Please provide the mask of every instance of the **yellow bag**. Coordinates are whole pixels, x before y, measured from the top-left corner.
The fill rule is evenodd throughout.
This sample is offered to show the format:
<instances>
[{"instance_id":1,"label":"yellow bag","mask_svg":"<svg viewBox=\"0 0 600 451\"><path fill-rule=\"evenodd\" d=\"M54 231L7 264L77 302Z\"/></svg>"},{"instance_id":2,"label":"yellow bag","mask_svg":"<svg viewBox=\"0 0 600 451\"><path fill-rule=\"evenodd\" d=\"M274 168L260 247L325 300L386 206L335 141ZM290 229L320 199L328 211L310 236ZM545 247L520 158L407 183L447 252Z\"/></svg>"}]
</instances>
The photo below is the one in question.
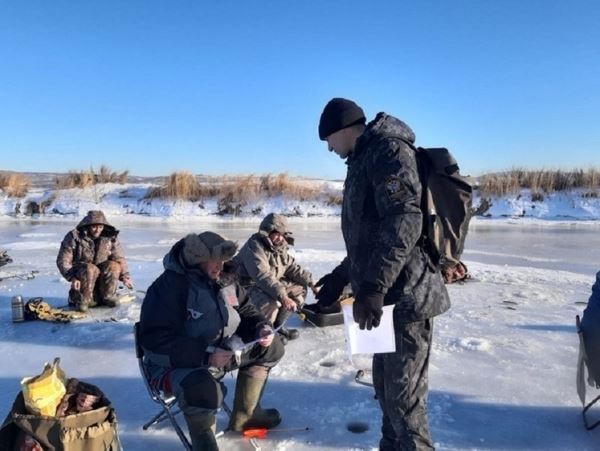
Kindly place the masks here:
<instances>
[{"instance_id":1,"label":"yellow bag","mask_svg":"<svg viewBox=\"0 0 600 451\"><path fill-rule=\"evenodd\" d=\"M22 391L26 407L29 412L36 415L51 416L55 416L56 410L66 392L66 378L65 374L59 365L60 358L56 358L52 364L46 363L43 371L39 376L24 378L21 382Z\"/></svg>"}]
</instances>

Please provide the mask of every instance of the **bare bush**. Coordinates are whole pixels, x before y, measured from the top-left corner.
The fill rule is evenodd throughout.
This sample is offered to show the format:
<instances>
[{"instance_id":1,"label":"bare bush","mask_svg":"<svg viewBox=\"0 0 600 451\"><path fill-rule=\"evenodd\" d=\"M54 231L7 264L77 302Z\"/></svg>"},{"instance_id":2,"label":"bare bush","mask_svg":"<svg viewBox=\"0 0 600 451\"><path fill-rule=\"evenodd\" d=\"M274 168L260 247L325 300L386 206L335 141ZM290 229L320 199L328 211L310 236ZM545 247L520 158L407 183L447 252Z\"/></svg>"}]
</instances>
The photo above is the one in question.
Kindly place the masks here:
<instances>
[{"instance_id":1,"label":"bare bush","mask_svg":"<svg viewBox=\"0 0 600 451\"><path fill-rule=\"evenodd\" d=\"M125 171L121 172L113 171L106 165L102 165L97 173L94 171L93 167L88 170L77 171L71 170L67 174L57 177L55 183L56 189L84 188L101 183L109 183L124 184L128 182L129 171Z\"/></svg>"},{"instance_id":2,"label":"bare bush","mask_svg":"<svg viewBox=\"0 0 600 451\"><path fill-rule=\"evenodd\" d=\"M152 188L149 190L145 197L150 199L157 198L164 198L186 200L197 201L212 196L215 191L209 186L200 185L198 181L194 175L185 171L177 171L170 174L166 182L163 186Z\"/></svg>"},{"instance_id":3,"label":"bare bush","mask_svg":"<svg viewBox=\"0 0 600 451\"><path fill-rule=\"evenodd\" d=\"M275 175L268 174L261 177L261 191L265 192L270 197L281 195L304 201L316 199L320 196L321 190L313 184L302 183L301 181L290 178L288 174L284 173Z\"/></svg>"},{"instance_id":4,"label":"bare bush","mask_svg":"<svg viewBox=\"0 0 600 451\"><path fill-rule=\"evenodd\" d=\"M329 206L338 206L342 205L343 200L343 196L342 193L328 193L326 197L326 204Z\"/></svg>"},{"instance_id":5,"label":"bare bush","mask_svg":"<svg viewBox=\"0 0 600 451\"><path fill-rule=\"evenodd\" d=\"M94 185L94 175L92 171L69 171L66 175L57 176L55 183L56 189L85 188Z\"/></svg>"},{"instance_id":6,"label":"bare bush","mask_svg":"<svg viewBox=\"0 0 600 451\"><path fill-rule=\"evenodd\" d=\"M591 168L587 170L577 169L572 171L556 170L527 170L516 168L509 171L483 175L480 179L479 189L482 196L502 196L510 194L515 194L524 188L530 189L534 195L542 196L542 193L551 193L555 191L562 191L577 188L595 189L600 183L600 173L598 169Z\"/></svg>"},{"instance_id":7,"label":"bare bush","mask_svg":"<svg viewBox=\"0 0 600 451\"><path fill-rule=\"evenodd\" d=\"M9 197L20 198L24 197L27 193L31 183L28 177L23 174L17 173L0 173L0 187Z\"/></svg>"},{"instance_id":8,"label":"bare bush","mask_svg":"<svg viewBox=\"0 0 600 451\"><path fill-rule=\"evenodd\" d=\"M315 200L321 197L321 191L318 187L302 181L293 179L286 174L267 175L257 176L252 174L248 175L209 177L203 177L201 184L193 174L182 172L174 172L163 186L150 189L145 198L167 198L184 199L194 201L201 201L213 196L217 201L219 214L240 214L243 207L262 197L272 198L278 196L283 196L300 200Z\"/></svg>"},{"instance_id":9,"label":"bare bush","mask_svg":"<svg viewBox=\"0 0 600 451\"><path fill-rule=\"evenodd\" d=\"M124 171L120 173L112 170L106 165L101 165L99 172L95 176L96 183L114 183L123 184L127 183L129 172L128 170Z\"/></svg>"}]
</instances>

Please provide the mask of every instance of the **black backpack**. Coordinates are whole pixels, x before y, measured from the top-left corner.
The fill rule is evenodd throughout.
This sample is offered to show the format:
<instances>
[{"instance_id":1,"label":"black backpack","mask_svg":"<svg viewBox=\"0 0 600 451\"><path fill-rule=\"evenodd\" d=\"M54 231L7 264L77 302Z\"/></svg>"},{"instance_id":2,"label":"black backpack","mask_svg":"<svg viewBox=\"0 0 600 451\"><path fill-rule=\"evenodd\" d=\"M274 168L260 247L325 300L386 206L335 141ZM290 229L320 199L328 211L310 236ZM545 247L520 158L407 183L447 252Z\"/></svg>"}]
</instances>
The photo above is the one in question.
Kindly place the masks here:
<instances>
[{"instance_id":1,"label":"black backpack","mask_svg":"<svg viewBox=\"0 0 600 451\"><path fill-rule=\"evenodd\" d=\"M423 230L422 237L423 243L434 265L443 270L461 263L460 258L463 251L469 223L472 216L472 186L465 177L460 175L458 163L447 148L416 148L411 145L415 152L419 174L423 189L421 206L423 213Z\"/></svg>"}]
</instances>

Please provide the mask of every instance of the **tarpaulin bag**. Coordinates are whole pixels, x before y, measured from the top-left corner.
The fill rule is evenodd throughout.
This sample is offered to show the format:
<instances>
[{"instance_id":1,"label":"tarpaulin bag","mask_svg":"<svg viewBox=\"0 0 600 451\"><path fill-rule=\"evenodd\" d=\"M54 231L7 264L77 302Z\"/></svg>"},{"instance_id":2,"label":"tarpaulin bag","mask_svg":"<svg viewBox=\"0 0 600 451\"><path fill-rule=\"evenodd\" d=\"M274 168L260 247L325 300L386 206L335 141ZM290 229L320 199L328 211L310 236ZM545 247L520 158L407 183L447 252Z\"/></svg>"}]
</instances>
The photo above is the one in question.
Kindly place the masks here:
<instances>
[{"instance_id":1,"label":"tarpaulin bag","mask_svg":"<svg viewBox=\"0 0 600 451\"><path fill-rule=\"evenodd\" d=\"M16 398L9 414L0 429L0 451L19 451L19 446L25 435L29 435L39 442L45 451L122 451L118 436L116 413L108 401L104 397L106 405L88 411L60 417L54 417L33 415L28 413L24 402L23 394L19 393Z\"/></svg>"}]
</instances>

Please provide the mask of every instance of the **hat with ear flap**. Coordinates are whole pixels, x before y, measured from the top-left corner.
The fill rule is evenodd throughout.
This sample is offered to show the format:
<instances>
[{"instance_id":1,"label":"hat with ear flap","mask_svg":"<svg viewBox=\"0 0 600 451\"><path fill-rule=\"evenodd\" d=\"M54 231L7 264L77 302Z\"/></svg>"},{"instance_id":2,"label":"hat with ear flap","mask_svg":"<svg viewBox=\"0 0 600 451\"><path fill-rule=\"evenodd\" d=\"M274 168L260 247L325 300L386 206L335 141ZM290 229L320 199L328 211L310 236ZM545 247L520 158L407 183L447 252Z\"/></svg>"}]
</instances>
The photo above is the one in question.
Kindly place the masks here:
<instances>
[{"instance_id":1,"label":"hat with ear flap","mask_svg":"<svg viewBox=\"0 0 600 451\"><path fill-rule=\"evenodd\" d=\"M189 265L195 265L202 262L213 261L227 261L234 257L238 247L236 242L228 240L222 236L213 232L207 231L199 234L188 234L184 239L184 243L182 252L185 262Z\"/></svg>"}]
</instances>

